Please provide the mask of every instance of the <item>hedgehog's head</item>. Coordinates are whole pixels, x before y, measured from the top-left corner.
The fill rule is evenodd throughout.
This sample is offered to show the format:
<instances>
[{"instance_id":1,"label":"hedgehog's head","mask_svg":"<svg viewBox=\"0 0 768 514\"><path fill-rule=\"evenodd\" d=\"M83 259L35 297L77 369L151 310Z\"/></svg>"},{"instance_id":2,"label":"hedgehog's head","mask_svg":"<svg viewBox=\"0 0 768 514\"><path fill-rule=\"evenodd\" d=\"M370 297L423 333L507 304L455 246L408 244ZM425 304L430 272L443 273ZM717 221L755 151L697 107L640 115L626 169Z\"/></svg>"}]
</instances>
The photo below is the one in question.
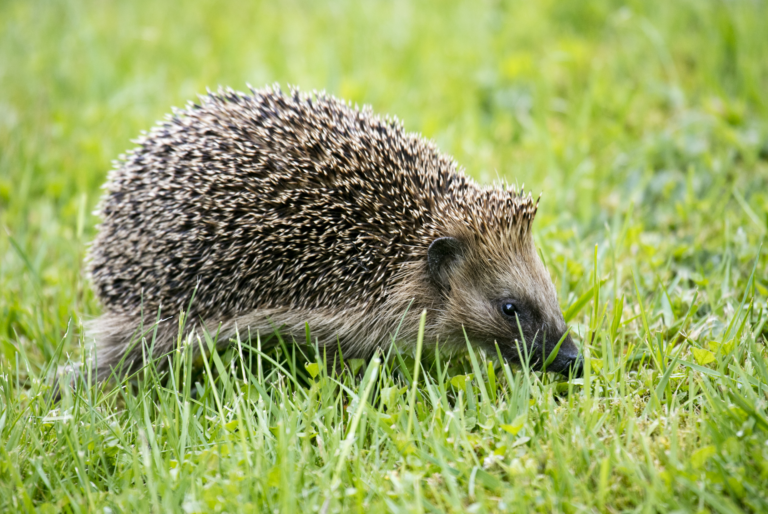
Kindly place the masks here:
<instances>
[{"instance_id":1,"label":"hedgehog's head","mask_svg":"<svg viewBox=\"0 0 768 514\"><path fill-rule=\"evenodd\" d=\"M473 217L472 223L455 224L450 234L432 241L427 252L428 273L438 297L437 331L463 338L464 330L472 343L482 345L494 354L497 343L505 359L516 363L527 358L533 369L540 369L549 360L546 369L568 375L582 376L582 362L577 348L568 332L552 281L538 253L531 235L530 226L536 207L531 198L513 195L511 202L499 202L499 198L486 198L476 211L486 215ZM492 209L506 207L512 211L506 214ZM560 347L554 359L548 359L559 343Z\"/></svg>"}]
</instances>

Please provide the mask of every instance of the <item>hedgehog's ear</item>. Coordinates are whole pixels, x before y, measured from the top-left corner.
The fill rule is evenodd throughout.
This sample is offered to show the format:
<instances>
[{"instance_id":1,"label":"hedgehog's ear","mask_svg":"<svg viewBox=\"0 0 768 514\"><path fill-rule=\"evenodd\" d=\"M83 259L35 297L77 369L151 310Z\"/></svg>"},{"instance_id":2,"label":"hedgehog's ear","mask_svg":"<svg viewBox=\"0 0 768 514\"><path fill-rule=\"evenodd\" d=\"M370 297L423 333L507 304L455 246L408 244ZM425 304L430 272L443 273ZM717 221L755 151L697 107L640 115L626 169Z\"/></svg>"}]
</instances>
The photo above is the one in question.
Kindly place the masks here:
<instances>
[{"instance_id":1,"label":"hedgehog's ear","mask_svg":"<svg viewBox=\"0 0 768 514\"><path fill-rule=\"evenodd\" d=\"M429 274L433 281L445 289L449 289L449 277L452 270L462 257L463 253L463 246L456 238L450 237L441 237L433 241L428 248L427 257Z\"/></svg>"}]
</instances>

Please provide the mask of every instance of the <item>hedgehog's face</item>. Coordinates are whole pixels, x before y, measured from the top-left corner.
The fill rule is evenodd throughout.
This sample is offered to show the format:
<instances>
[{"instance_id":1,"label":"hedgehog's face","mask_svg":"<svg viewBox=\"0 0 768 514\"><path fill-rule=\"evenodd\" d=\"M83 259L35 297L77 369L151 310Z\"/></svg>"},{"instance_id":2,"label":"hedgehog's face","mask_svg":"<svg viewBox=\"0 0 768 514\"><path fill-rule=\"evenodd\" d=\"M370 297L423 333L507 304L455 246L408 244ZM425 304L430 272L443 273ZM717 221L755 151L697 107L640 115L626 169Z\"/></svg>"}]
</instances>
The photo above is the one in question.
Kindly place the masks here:
<instances>
[{"instance_id":1,"label":"hedgehog's face","mask_svg":"<svg viewBox=\"0 0 768 514\"><path fill-rule=\"evenodd\" d=\"M539 257L531 237L527 236L523 244L513 245L498 241L489 242L483 238L439 238L430 245L428 252L428 267L431 278L439 292L441 300L437 323L438 330L462 339L464 330L472 343L482 345L494 355L496 343L506 359L513 362L528 361L534 369L540 370L562 338L558 354L546 365L547 369L565 374L581 375L581 361L577 348L569 334L557 300L555 288L544 265Z\"/></svg>"}]
</instances>

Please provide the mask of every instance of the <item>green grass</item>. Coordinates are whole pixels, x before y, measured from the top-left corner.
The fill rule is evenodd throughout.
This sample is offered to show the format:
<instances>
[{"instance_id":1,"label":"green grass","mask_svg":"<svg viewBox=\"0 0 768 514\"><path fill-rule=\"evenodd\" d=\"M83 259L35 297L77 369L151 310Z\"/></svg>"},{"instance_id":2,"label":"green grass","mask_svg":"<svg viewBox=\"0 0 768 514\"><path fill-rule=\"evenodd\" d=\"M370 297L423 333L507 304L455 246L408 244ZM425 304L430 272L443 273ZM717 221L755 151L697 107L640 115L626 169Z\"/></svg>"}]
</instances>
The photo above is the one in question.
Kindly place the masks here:
<instances>
[{"instance_id":1,"label":"green grass","mask_svg":"<svg viewBox=\"0 0 768 514\"><path fill-rule=\"evenodd\" d=\"M0 1L0 511L371 512L768 512L768 258L760 246L768 231L768 5L760 0L473 2L270 2L258 3L117 1L89 2ZM111 160L131 146L130 140L176 106L219 84L242 89L276 82L327 91L403 119L407 128L432 138L482 183L501 177L544 193L535 226L537 241L559 291L562 306L588 359L583 382L517 370L479 353L445 361L425 360L414 389L415 360L395 357L341 377L328 377L310 347L308 367L295 346L266 354L247 350L258 342L247 337L224 355L210 354L207 338L190 342L206 348L206 358L194 366L189 351L178 353L170 380L148 367L128 390L80 387L52 406L49 376L56 365L85 358L78 325L100 312L83 273L83 257L98 220L92 213Z\"/></svg>"}]
</instances>

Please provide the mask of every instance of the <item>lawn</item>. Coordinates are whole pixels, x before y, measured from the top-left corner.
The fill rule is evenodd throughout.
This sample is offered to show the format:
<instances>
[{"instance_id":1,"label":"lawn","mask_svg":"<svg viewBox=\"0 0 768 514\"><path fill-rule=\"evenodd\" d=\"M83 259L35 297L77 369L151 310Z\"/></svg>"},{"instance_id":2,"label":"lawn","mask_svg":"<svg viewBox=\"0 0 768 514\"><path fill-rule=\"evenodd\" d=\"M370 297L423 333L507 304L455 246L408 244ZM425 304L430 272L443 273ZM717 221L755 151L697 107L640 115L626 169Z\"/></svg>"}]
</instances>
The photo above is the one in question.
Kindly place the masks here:
<instances>
[{"instance_id":1,"label":"lawn","mask_svg":"<svg viewBox=\"0 0 768 514\"><path fill-rule=\"evenodd\" d=\"M5 512L620 512L768 512L768 249L760 248L768 230L768 7L764 0L522 1L216 2L5 0L0 3L0 511ZM229 352L217 354L207 333L192 341L206 356L193 362L191 350L179 351L169 374L148 366L123 387L80 386L51 402L51 378L57 366L88 358L80 326L100 313L82 264L99 219L93 213L112 160L132 146L132 140L175 107L221 85L243 90L272 83L322 90L404 120L406 128L432 139L482 184L501 178L544 192L533 232L560 295L561 306L585 355L585 377L572 380L513 367L479 351L456 356L428 355L418 366L412 353L390 354L388 361L354 362L343 376L329 376L311 346L286 345L262 354L262 336L241 337Z\"/></svg>"}]
</instances>

